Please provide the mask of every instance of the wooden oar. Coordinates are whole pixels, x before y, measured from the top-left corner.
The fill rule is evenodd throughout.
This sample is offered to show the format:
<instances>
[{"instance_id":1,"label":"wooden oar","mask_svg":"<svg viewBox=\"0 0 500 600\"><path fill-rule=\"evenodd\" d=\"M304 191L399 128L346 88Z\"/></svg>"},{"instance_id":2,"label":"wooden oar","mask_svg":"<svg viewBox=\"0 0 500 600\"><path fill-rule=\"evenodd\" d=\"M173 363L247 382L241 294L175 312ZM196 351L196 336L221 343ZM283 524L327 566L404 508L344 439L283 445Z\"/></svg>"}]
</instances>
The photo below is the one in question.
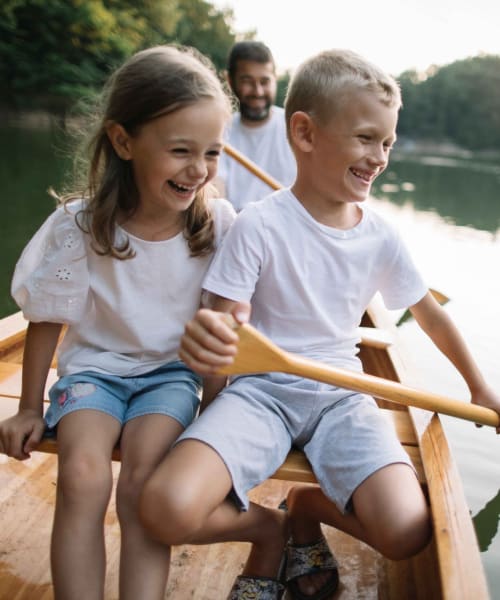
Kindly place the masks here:
<instances>
[{"instance_id":1,"label":"wooden oar","mask_svg":"<svg viewBox=\"0 0 500 600\"><path fill-rule=\"evenodd\" d=\"M499 415L493 410L469 403L458 401L436 394L410 388L399 383L378 377L334 367L284 351L249 324L234 326L239 338L238 351L233 363L219 371L220 374L243 374L269 372L282 372L320 381L340 387L369 394L375 397L456 417L484 425L495 427L500 425Z\"/></svg>"},{"instance_id":2,"label":"wooden oar","mask_svg":"<svg viewBox=\"0 0 500 600\"><path fill-rule=\"evenodd\" d=\"M274 190L280 190L283 186L243 154L226 142L224 145L224 151L249 171L260 179Z\"/></svg>"}]
</instances>

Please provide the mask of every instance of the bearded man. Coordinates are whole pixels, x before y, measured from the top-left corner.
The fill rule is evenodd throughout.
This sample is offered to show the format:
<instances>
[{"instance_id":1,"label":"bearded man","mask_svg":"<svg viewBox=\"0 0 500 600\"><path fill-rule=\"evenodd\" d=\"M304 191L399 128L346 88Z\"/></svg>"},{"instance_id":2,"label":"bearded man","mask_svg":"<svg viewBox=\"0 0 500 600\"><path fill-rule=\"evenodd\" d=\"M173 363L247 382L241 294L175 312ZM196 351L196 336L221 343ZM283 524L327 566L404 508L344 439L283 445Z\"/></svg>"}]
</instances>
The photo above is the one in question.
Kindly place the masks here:
<instances>
[{"instance_id":1,"label":"bearded man","mask_svg":"<svg viewBox=\"0 0 500 600\"><path fill-rule=\"evenodd\" d=\"M275 63L270 49L259 41L241 41L233 46L228 56L227 77L229 85L238 102L239 110L234 113L225 137L227 142L264 170L283 186L289 186L294 182L296 171L295 160L287 140L284 109L275 105L277 88L277 81ZM219 175L217 183L220 192L229 199L238 212L249 202L260 200L272 191L268 185L260 180L232 158L223 153L219 163Z\"/></svg>"}]
</instances>

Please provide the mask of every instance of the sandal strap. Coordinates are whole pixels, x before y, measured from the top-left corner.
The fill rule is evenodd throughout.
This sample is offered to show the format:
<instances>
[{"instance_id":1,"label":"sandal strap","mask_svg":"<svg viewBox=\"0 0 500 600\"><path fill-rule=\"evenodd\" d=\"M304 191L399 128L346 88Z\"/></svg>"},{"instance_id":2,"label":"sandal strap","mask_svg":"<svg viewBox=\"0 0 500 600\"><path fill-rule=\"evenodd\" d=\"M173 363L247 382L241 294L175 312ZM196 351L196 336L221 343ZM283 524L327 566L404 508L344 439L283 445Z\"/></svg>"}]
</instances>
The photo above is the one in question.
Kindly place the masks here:
<instances>
[{"instance_id":1,"label":"sandal strap","mask_svg":"<svg viewBox=\"0 0 500 600\"><path fill-rule=\"evenodd\" d=\"M299 577L317 572L338 569L338 564L323 536L320 540L312 544L294 544L290 543L288 546L288 558L286 570L286 581L288 582Z\"/></svg>"},{"instance_id":2,"label":"sandal strap","mask_svg":"<svg viewBox=\"0 0 500 600\"><path fill-rule=\"evenodd\" d=\"M284 592L285 588L280 582L272 578L255 576L256 577L246 576L238 576L235 581L228 597L228 600L279 600Z\"/></svg>"}]
</instances>

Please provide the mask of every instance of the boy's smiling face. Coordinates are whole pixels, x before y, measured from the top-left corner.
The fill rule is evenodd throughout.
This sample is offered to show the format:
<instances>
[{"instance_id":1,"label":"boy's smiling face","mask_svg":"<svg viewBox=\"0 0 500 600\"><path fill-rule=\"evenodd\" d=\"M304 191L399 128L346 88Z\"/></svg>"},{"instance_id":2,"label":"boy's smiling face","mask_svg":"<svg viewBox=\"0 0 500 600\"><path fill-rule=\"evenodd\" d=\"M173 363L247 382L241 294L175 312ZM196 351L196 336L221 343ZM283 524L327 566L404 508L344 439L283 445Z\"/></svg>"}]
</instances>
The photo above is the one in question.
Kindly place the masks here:
<instances>
[{"instance_id":1,"label":"boy's smiling face","mask_svg":"<svg viewBox=\"0 0 500 600\"><path fill-rule=\"evenodd\" d=\"M390 151L396 139L396 128L398 116L398 105L388 106L373 92L365 90L358 90L346 94L342 99L334 115L325 123L305 115L309 128L308 136L299 142L299 148L305 152L298 152L299 177L295 191L301 201L327 211L329 207L338 211L345 204L364 201L369 195L372 183L387 167ZM301 160L304 168L300 169Z\"/></svg>"}]
</instances>

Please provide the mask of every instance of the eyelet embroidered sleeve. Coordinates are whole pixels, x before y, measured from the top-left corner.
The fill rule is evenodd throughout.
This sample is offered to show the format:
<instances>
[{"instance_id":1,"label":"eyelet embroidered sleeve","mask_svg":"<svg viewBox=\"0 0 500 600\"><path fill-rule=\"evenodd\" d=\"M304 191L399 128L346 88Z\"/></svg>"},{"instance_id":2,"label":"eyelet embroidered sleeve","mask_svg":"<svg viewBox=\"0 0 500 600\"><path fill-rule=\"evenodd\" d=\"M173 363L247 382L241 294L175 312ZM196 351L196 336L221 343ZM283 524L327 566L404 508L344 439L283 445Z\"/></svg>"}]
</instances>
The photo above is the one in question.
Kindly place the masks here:
<instances>
[{"instance_id":1,"label":"eyelet embroidered sleeve","mask_svg":"<svg viewBox=\"0 0 500 600\"><path fill-rule=\"evenodd\" d=\"M79 203L56 209L44 223L25 248L16 266L11 287L12 296L23 312L26 319L35 322L43 321L70 324L80 321L85 312L89 296L89 278L86 246L83 233L78 227L75 221L75 214L80 207Z\"/></svg>"}]
</instances>

